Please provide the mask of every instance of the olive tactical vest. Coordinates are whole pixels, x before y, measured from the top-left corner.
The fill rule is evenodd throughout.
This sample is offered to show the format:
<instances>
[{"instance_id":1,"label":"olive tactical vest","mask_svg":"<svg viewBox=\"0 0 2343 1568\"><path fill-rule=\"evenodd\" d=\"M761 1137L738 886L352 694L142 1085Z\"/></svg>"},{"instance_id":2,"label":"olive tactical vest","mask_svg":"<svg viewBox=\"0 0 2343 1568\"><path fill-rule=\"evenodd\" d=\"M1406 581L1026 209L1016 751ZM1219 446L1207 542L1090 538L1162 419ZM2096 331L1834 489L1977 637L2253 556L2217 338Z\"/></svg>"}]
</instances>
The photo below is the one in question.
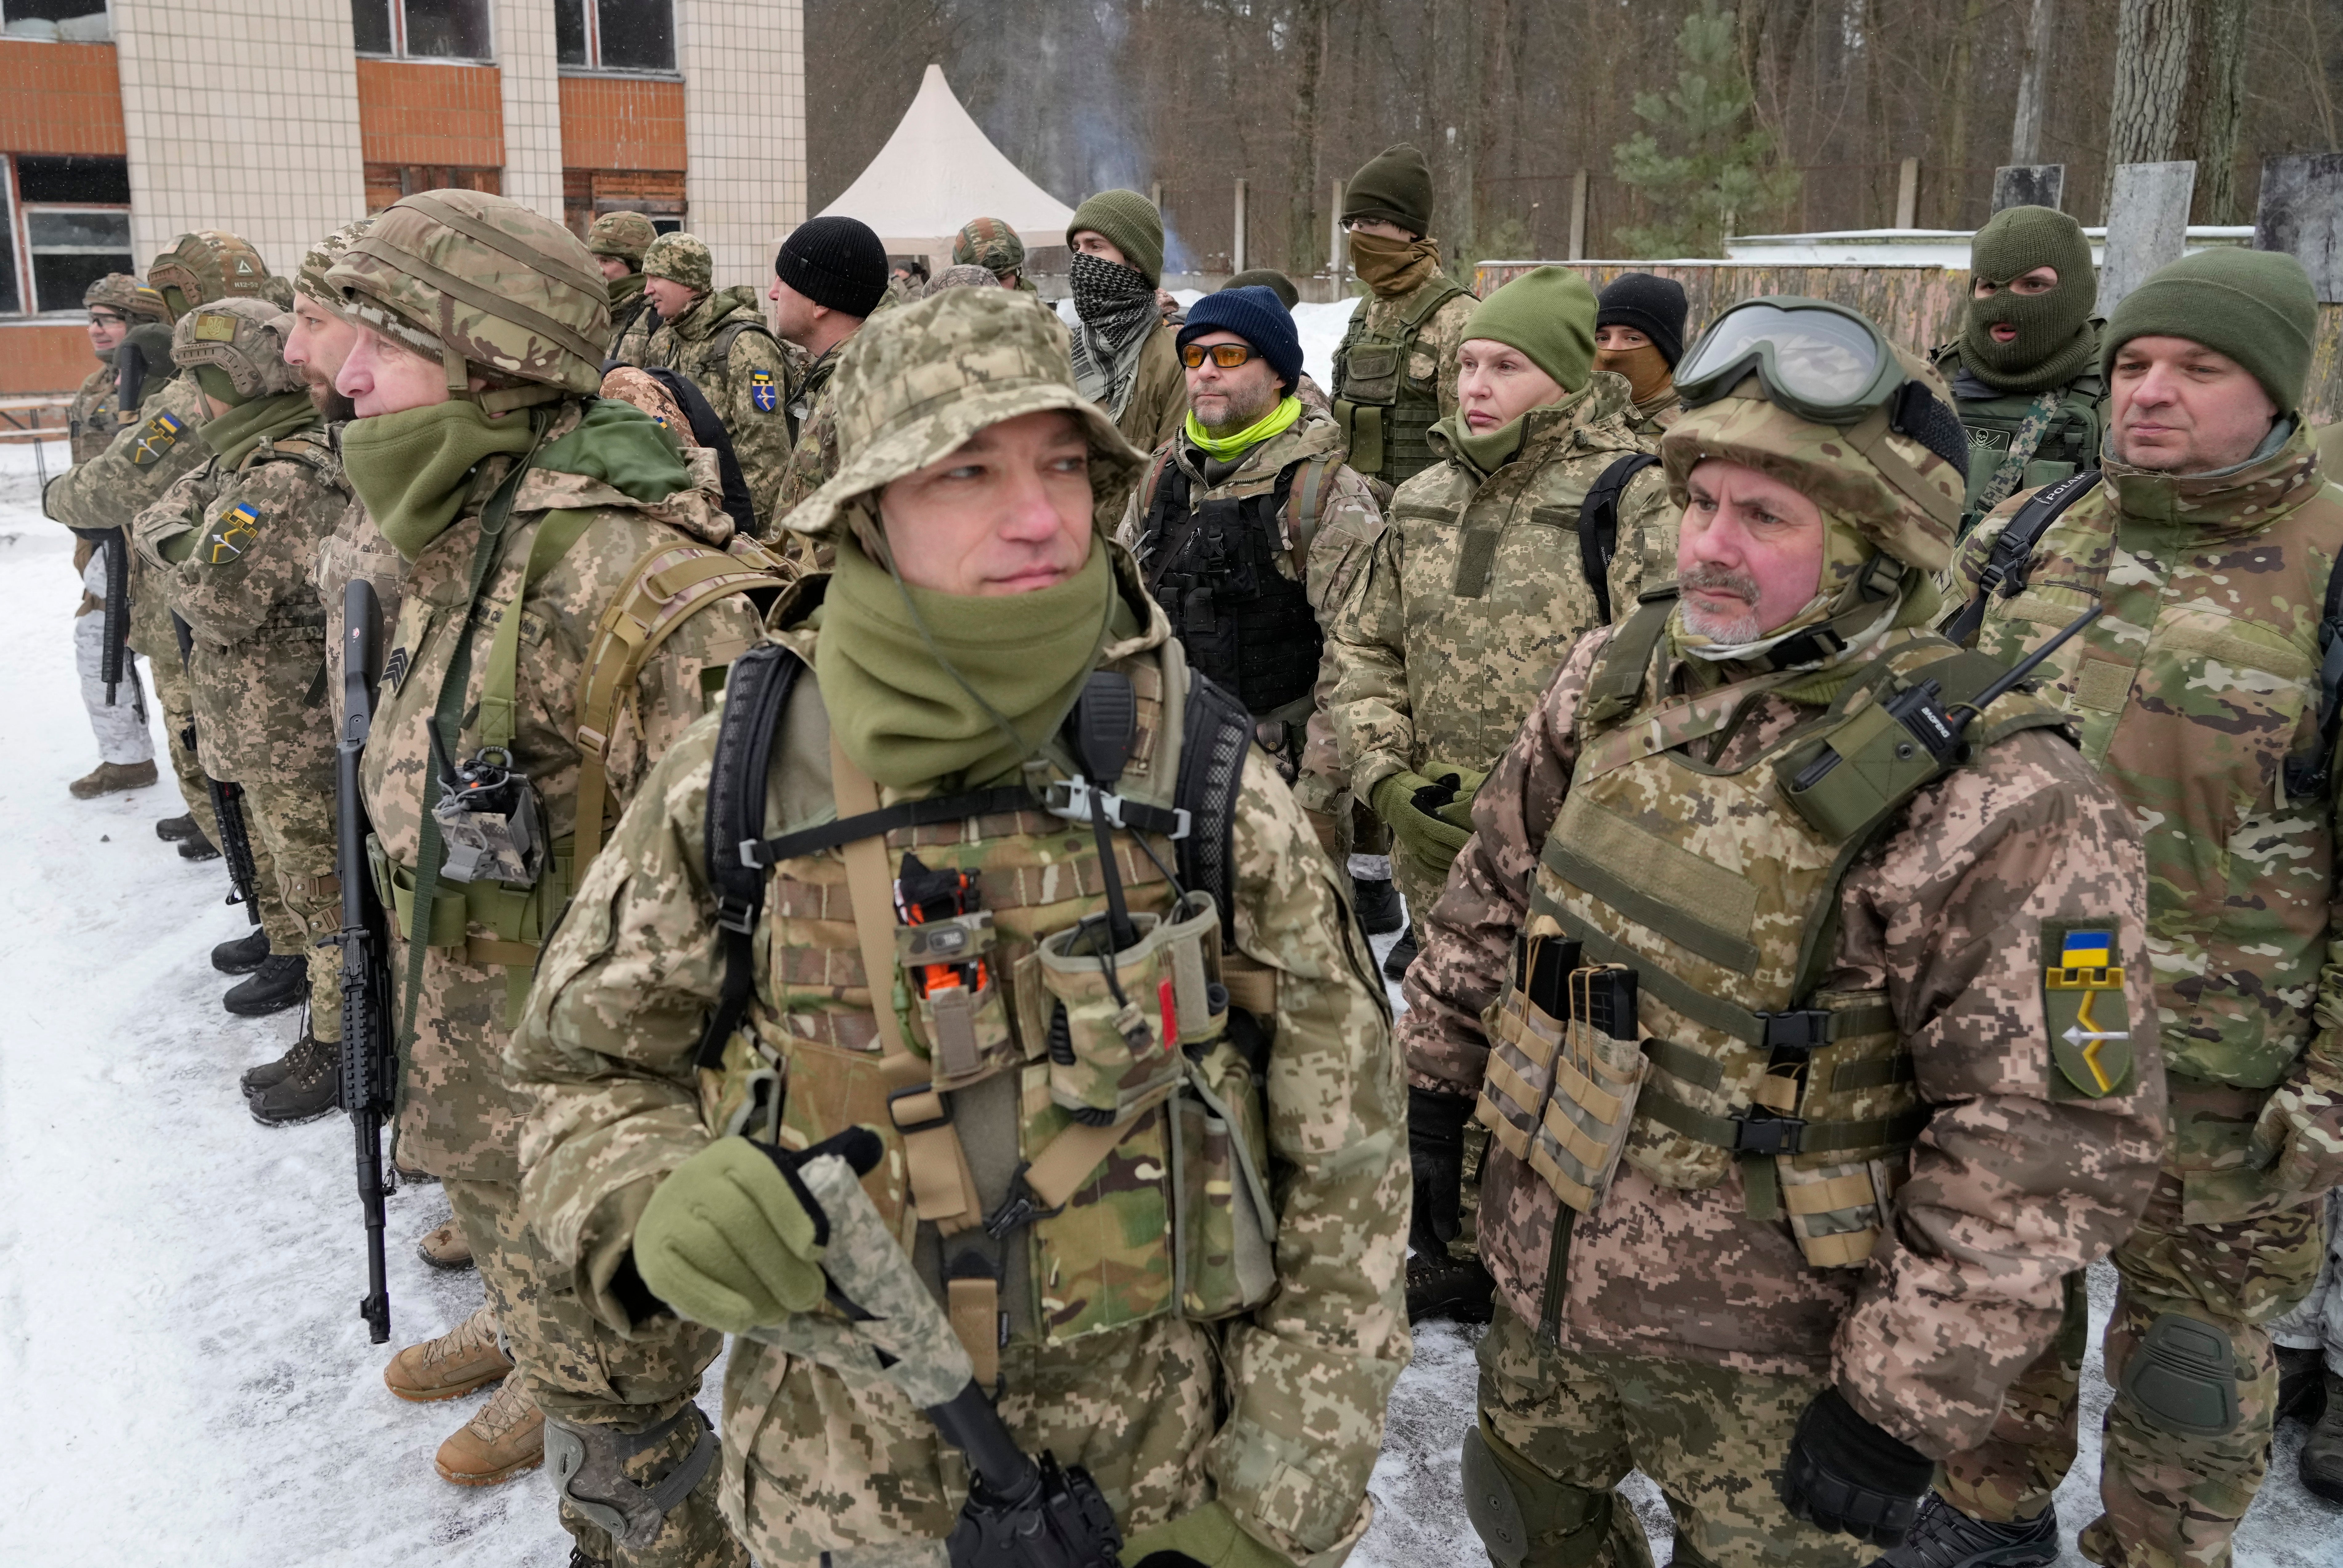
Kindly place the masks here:
<instances>
[{"instance_id":1,"label":"olive tactical vest","mask_svg":"<svg viewBox=\"0 0 2343 1568\"><path fill-rule=\"evenodd\" d=\"M1365 304L1354 313L1337 357L1333 402L1335 417L1344 434L1350 467L1394 487L1441 459L1427 442L1428 430L1441 418L1436 368L1430 378L1417 379L1409 369L1423 326L1450 299L1469 291L1443 278L1402 316L1400 333L1390 337L1364 331Z\"/></svg>"},{"instance_id":2,"label":"olive tactical vest","mask_svg":"<svg viewBox=\"0 0 2343 1568\"><path fill-rule=\"evenodd\" d=\"M1970 442L1970 454L1962 530L1965 535L1990 508L1982 504L1982 496L2026 427L2038 394L1996 392L1963 370L1956 347L1937 351L1936 365L1955 394L1956 409ZM2026 462L2021 477L2001 498L2053 483L2076 472L2099 467L2103 410L2108 388L2095 364L2063 387L2055 389L2056 406Z\"/></svg>"},{"instance_id":3,"label":"olive tactical vest","mask_svg":"<svg viewBox=\"0 0 2343 1568\"><path fill-rule=\"evenodd\" d=\"M1643 703L1664 669L1668 598L1653 597L1610 642L1591 673L1579 729L1583 748L1566 799L1541 850L1514 983L1485 1016L1493 1052L1478 1115L1502 1146L1540 1172L1572 1209L1593 1210L1621 1157L1664 1187L1710 1189L1739 1161L1753 1220L1787 1219L1809 1264L1860 1266L1884 1227L1906 1151L1928 1120L1885 990L1825 991L1845 870L1908 797L1959 761L1936 759L1890 712L1926 681L1937 682L1947 707L1982 691L2005 668L1924 632L1897 632L1856 668L1833 707L1730 769L1697 761L1685 748L1729 730L1746 701L1799 677L1775 673L1713 691ZM2015 694L1996 700L1966 739L1986 746L2020 729L2059 724L2056 711ZM1567 994L1534 996L1527 979L1552 943L1570 953Z\"/></svg>"}]
</instances>

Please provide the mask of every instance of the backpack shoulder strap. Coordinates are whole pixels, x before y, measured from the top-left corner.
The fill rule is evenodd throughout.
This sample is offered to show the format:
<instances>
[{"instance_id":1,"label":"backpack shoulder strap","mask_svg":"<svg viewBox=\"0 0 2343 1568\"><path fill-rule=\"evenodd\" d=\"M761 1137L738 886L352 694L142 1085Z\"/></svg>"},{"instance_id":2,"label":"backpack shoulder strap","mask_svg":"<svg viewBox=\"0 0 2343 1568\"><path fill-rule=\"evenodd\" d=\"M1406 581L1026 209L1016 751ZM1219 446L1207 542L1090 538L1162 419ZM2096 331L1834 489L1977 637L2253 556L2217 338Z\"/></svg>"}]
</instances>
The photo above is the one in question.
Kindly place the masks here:
<instances>
[{"instance_id":1,"label":"backpack shoulder strap","mask_svg":"<svg viewBox=\"0 0 2343 1568\"><path fill-rule=\"evenodd\" d=\"M1648 676L1654 656L1663 637L1678 593L1675 584L1671 583L1640 596L1637 609L1614 628L1596 656L1582 696L1579 723L1590 731L1603 729L1634 710Z\"/></svg>"},{"instance_id":2,"label":"backpack shoulder strap","mask_svg":"<svg viewBox=\"0 0 2343 1568\"><path fill-rule=\"evenodd\" d=\"M1234 950L1235 871L1232 830L1244 762L1253 737L1253 719L1241 700L1191 668L1184 705L1181 755L1174 796L1176 807L1189 813L1188 832L1175 841L1179 879L1185 888L1211 892L1219 909L1225 945Z\"/></svg>"},{"instance_id":3,"label":"backpack shoulder strap","mask_svg":"<svg viewBox=\"0 0 2343 1568\"><path fill-rule=\"evenodd\" d=\"M1990 597L1998 590L2004 598L2013 598L2026 587L2033 551L2042 537L2066 508L2100 483L2101 470L2085 469L2038 490L2021 506L1996 538L1971 598L1938 625L1939 633L1959 646L1970 646L1980 629Z\"/></svg>"},{"instance_id":4,"label":"backpack shoulder strap","mask_svg":"<svg viewBox=\"0 0 2343 1568\"><path fill-rule=\"evenodd\" d=\"M1640 472L1660 461L1654 454L1638 452L1619 458L1606 467L1582 502L1577 532L1583 568L1598 604L1603 622L1612 620L1612 605L1607 574L1616 554L1619 503L1625 486Z\"/></svg>"},{"instance_id":5,"label":"backpack shoulder strap","mask_svg":"<svg viewBox=\"0 0 2343 1568\"><path fill-rule=\"evenodd\" d=\"M1412 336L1450 300L1470 292L1453 280L1443 276L1443 287L1427 291L1422 299L1409 308L1402 317L1403 324Z\"/></svg>"},{"instance_id":6,"label":"backpack shoulder strap","mask_svg":"<svg viewBox=\"0 0 2343 1568\"><path fill-rule=\"evenodd\" d=\"M753 988L753 933L764 902L765 869L744 860L739 846L762 839L767 801L766 781L772 744L790 693L805 664L780 643L764 643L744 654L731 668L712 761L705 808L705 853L707 874L718 902L718 920L725 954L725 971L718 1003L709 1016L695 1056L699 1068L719 1069L726 1043L741 1020Z\"/></svg>"},{"instance_id":7,"label":"backpack shoulder strap","mask_svg":"<svg viewBox=\"0 0 2343 1568\"><path fill-rule=\"evenodd\" d=\"M774 336L764 323L752 317L740 317L726 323L712 337L714 347L712 362L719 375L729 376L730 353L737 339L745 332L753 330L771 341Z\"/></svg>"}]
</instances>

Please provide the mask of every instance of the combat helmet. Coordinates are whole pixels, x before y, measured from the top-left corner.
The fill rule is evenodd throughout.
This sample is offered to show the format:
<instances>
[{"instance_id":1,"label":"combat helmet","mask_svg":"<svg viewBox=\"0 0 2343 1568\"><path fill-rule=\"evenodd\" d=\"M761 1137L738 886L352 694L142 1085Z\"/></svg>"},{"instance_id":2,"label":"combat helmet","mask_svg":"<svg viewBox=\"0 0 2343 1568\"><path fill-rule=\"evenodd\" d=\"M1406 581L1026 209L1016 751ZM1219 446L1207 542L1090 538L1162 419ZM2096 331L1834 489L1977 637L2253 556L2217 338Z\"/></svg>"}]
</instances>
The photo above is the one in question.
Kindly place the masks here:
<instances>
[{"instance_id":1,"label":"combat helmet","mask_svg":"<svg viewBox=\"0 0 2343 1568\"><path fill-rule=\"evenodd\" d=\"M372 228L375 220L370 216L352 221L325 236L306 251L297 269L295 286L297 293L331 310L339 311L344 303L341 294L327 281L327 271L347 248L351 242Z\"/></svg>"},{"instance_id":2,"label":"combat helmet","mask_svg":"<svg viewBox=\"0 0 2343 1568\"><path fill-rule=\"evenodd\" d=\"M109 273L92 282L85 291L85 307L106 307L132 322L169 323L169 312L159 292L127 273Z\"/></svg>"},{"instance_id":3,"label":"combat helmet","mask_svg":"<svg viewBox=\"0 0 2343 1568\"><path fill-rule=\"evenodd\" d=\"M256 250L242 236L226 231L203 230L184 234L149 266L147 281L162 297L174 323L196 306L233 297L264 298L264 285L271 274Z\"/></svg>"},{"instance_id":4,"label":"combat helmet","mask_svg":"<svg viewBox=\"0 0 2343 1568\"><path fill-rule=\"evenodd\" d=\"M609 325L607 286L590 252L568 228L508 197L472 190L442 189L408 196L380 213L327 270L327 284L340 294L343 314L444 366L450 397L475 401L492 414L563 396L591 397L598 393ZM477 371L491 388L475 395L468 384Z\"/></svg>"},{"instance_id":5,"label":"combat helmet","mask_svg":"<svg viewBox=\"0 0 2343 1568\"><path fill-rule=\"evenodd\" d=\"M586 237L587 248L596 256L612 256L624 259L639 270L645 252L658 237L652 221L642 213L631 211L603 213L593 219Z\"/></svg>"},{"instance_id":6,"label":"combat helmet","mask_svg":"<svg viewBox=\"0 0 2343 1568\"><path fill-rule=\"evenodd\" d=\"M284 347L292 319L269 301L255 298L232 298L198 306L179 319L173 331L172 357L176 365L190 370L206 393L231 406L300 390L304 385L297 370L284 360Z\"/></svg>"}]
</instances>

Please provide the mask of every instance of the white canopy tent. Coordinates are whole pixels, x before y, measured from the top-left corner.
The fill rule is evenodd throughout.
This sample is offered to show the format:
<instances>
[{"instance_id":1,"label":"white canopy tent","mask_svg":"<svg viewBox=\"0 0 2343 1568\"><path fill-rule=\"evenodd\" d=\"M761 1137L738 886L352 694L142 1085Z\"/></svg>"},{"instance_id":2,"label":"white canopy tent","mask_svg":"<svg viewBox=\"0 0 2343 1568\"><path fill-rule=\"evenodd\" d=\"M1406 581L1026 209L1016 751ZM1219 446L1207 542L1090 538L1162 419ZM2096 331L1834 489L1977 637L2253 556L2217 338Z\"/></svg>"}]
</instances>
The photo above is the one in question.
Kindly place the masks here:
<instances>
[{"instance_id":1,"label":"white canopy tent","mask_svg":"<svg viewBox=\"0 0 2343 1568\"><path fill-rule=\"evenodd\" d=\"M1012 227L1029 248L1061 245L1073 211L1033 182L990 141L950 89L939 65L930 64L913 102L883 147L843 194L820 215L851 216L870 226L894 255L926 254L934 271L949 266L953 237L966 223L979 216L993 216Z\"/></svg>"}]
</instances>

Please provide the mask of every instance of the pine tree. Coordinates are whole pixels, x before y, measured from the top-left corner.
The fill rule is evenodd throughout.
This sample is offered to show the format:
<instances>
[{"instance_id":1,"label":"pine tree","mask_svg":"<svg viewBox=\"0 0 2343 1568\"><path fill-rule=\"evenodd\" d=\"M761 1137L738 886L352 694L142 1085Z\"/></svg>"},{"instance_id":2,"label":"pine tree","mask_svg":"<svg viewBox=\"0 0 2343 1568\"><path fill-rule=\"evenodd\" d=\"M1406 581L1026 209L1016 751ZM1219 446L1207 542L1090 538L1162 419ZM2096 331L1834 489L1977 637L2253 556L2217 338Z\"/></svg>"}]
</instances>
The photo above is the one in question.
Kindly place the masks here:
<instances>
[{"instance_id":1,"label":"pine tree","mask_svg":"<svg viewBox=\"0 0 2343 1568\"><path fill-rule=\"evenodd\" d=\"M1642 194L1658 216L1649 225L1623 227L1616 235L1620 254L1629 256L1722 256L1725 236L1753 216L1785 206L1798 193L1797 171L1779 164L1772 134L1754 121L1752 92L1737 51L1735 13L1702 0L1698 10L1686 16L1675 40L1682 65L1674 87L1664 93L1635 93L1633 111L1648 126L1614 147L1614 171L1621 182Z\"/></svg>"}]
</instances>

